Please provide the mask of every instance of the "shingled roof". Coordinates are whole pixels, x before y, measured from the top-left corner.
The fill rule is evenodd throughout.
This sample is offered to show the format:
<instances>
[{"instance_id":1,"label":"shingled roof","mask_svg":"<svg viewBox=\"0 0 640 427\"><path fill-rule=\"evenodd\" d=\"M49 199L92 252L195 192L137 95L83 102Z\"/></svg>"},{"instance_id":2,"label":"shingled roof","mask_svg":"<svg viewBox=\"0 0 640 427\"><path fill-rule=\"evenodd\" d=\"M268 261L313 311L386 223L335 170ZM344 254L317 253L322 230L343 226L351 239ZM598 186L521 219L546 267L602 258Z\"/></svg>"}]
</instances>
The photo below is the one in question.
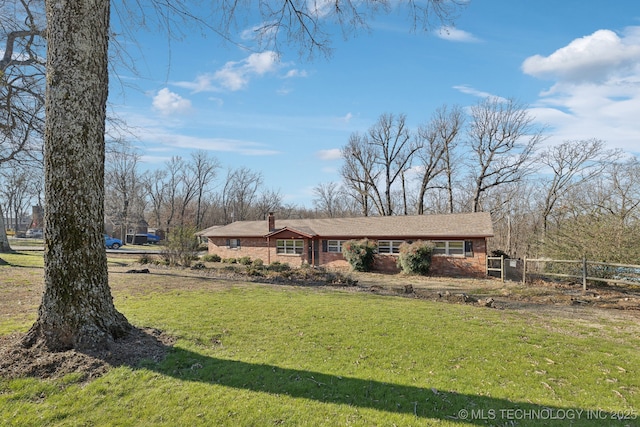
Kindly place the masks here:
<instances>
[{"instance_id":1,"label":"shingled roof","mask_svg":"<svg viewBox=\"0 0 640 427\"><path fill-rule=\"evenodd\" d=\"M293 231L298 231L308 236L328 238L416 238L435 239L458 238L480 238L493 236L493 228L490 213L481 212L475 213L428 215L367 217L311 219L275 219L275 230L269 230L267 220L261 221L239 221L223 226L214 226L202 231L198 234L207 237L224 237L229 238L252 237L262 237L286 229Z\"/></svg>"}]
</instances>

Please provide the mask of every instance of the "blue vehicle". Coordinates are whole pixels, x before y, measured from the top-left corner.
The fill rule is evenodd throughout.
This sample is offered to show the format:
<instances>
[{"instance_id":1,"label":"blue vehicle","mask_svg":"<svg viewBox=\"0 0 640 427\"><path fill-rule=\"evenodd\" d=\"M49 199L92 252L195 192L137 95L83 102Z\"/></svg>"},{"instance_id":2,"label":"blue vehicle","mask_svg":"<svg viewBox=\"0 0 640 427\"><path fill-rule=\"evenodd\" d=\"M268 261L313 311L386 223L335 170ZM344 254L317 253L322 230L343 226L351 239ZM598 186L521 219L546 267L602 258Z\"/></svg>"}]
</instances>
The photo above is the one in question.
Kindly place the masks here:
<instances>
[{"instance_id":1,"label":"blue vehicle","mask_svg":"<svg viewBox=\"0 0 640 427\"><path fill-rule=\"evenodd\" d=\"M105 244L106 247L112 249L119 249L123 244L121 240L116 238L111 237L106 234L104 234Z\"/></svg>"},{"instance_id":2,"label":"blue vehicle","mask_svg":"<svg viewBox=\"0 0 640 427\"><path fill-rule=\"evenodd\" d=\"M156 235L151 233L148 233L146 234L147 238L147 243L152 244L158 243L160 241L160 237Z\"/></svg>"}]
</instances>

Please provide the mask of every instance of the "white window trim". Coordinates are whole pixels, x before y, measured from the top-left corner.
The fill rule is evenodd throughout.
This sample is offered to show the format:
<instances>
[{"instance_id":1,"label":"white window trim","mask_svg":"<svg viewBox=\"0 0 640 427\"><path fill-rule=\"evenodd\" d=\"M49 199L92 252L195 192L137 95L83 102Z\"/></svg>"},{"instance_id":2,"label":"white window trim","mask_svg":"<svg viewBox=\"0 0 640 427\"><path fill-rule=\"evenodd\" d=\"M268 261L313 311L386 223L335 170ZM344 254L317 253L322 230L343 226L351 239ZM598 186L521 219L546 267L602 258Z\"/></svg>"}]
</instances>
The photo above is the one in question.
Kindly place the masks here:
<instances>
[{"instance_id":1,"label":"white window trim","mask_svg":"<svg viewBox=\"0 0 640 427\"><path fill-rule=\"evenodd\" d=\"M440 252L441 253L435 253L435 247L434 249L433 256L438 256L461 257L465 257L465 240L439 240L437 241L433 241L434 244L443 243L445 244L444 253ZM450 248L450 243L462 244L462 248L457 247L455 248ZM456 253L451 253L452 249L456 251ZM461 250L461 252L457 252ZM440 249L442 248L437 248Z\"/></svg>"},{"instance_id":2,"label":"white window trim","mask_svg":"<svg viewBox=\"0 0 640 427\"><path fill-rule=\"evenodd\" d=\"M378 254L396 255L400 254L399 253L399 248L401 244L406 242L402 240L378 240ZM385 247L383 252L381 249L381 245L384 241Z\"/></svg>"},{"instance_id":3,"label":"white window trim","mask_svg":"<svg viewBox=\"0 0 640 427\"><path fill-rule=\"evenodd\" d=\"M276 239L276 255L282 255L301 256L304 252L304 241L301 239ZM283 246L280 246L279 242L283 242ZM295 251L299 248L299 252ZM283 249L283 251L280 250Z\"/></svg>"},{"instance_id":4,"label":"white window trim","mask_svg":"<svg viewBox=\"0 0 640 427\"><path fill-rule=\"evenodd\" d=\"M227 248L235 250L237 250L241 247L239 238L236 238L232 239L228 239L228 244Z\"/></svg>"},{"instance_id":5,"label":"white window trim","mask_svg":"<svg viewBox=\"0 0 640 427\"><path fill-rule=\"evenodd\" d=\"M330 253L342 253L342 245L347 241L345 240L339 240L333 239L331 240L327 240L327 252ZM335 244L332 245L330 242L337 242L337 245Z\"/></svg>"}]
</instances>

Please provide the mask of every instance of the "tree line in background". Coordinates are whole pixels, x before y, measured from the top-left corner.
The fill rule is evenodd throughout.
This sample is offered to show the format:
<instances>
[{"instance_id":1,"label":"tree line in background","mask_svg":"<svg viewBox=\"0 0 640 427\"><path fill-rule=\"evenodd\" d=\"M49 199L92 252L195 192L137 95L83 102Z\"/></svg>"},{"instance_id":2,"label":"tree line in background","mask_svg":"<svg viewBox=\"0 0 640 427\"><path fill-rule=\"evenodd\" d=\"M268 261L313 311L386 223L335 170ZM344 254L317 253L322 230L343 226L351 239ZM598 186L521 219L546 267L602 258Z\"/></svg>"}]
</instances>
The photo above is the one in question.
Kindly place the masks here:
<instances>
[{"instance_id":1,"label":"tree line in background","mask_svg":"<svg viewBox=\"0 0 640 427\"><path fill-rule=\"evenodd\" d=\"M495 236L490 242L490 250L513 257L549 257L559 259L579 259L585 255L590 259L623 263L638 263L640 248L637 243L640 232L640 164L637 158L616 150L607 149L604 141L596 139L568 140L556 145L544 144L547 129L536 125L526 106L515 101L487 98L468 108L441 106L428 121L414 130L407 129L405 115L383 114L366 133L352 135L342 150L344 160L341 170L342 181L318 184L314 189L316 211L327 216L427 214L487 211L492 214Z\"/></svg>"},{"instance_id":2,"label":"tree line in background","mask_svg":"<svg viewBox=\"0 0 640 427\"><path fill-rule=\"evenodd\" d=\"M175 227L189 226L198 229L239 221L266 219L269 212L276 211L279 218L304 218L449 213L490 211L494 222L495 234L489 249L517 257L589 258L612 262L636 262L640 255L637 243L640 233L640 164L637 158L606 148L603 141L595 139L567 141L557 145L543 145L545 128L535 127L526 107L512 100L485 99L466 111L457 106L439 108L427 123L410 130L404 115L382 114L366 133L353 133L342 149L341 182L319 183L313 190L313 208L284 203L280 190L267 187L261 172L244 167L224 167L217 158L205 151L195 151L188 158L173 157L160 168L143 171L140 156L129 144L112 142L106 156L105 181L105 213L107 222L129 229L144 219L150 227L168 232ZM32 203L40 201L42 176L35 162L27 169L16 163L0 170L2 207L14 218L27 213Z\"/></svg>"}]
</instances>

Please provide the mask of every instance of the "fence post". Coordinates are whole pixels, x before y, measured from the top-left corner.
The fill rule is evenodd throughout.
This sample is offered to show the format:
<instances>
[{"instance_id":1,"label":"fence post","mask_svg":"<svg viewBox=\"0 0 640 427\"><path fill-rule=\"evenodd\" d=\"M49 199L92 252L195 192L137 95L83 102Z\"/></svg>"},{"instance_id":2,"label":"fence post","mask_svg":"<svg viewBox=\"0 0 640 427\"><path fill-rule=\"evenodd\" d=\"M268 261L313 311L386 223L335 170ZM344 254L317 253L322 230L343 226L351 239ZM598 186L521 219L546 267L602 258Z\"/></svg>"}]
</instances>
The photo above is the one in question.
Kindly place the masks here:
<instances>
[{"instance_id":1,"label":"fence post","mask_svg":"<svg viewBox=\"0 0 640 427\"><path fill-rule=\"evenodd\" d=\"M582 260L583 264L582 266L583 280L583 292L586 293L587 289L587 263L586 256L584 256Z\"/></svg>"},{"instance_id":2,"label":"fence post","mask_svg":"<svg viewBox=\"0 0 640 427\"><path fill-rule=\"evenodd\" d=\"M505 278L505 259L504 255L501 255L500 259L501 263L501 280L504 284Z\"/></svg>"},{"instance_id":3,"label":"fence post","mask_svg":"<svg viewBox=\"0 0 640 427\"><path fill-rule=\"evenodd\" d=\"M522 283L524 287L526 284L526 275L527 263L527 259L528 258L524 257L523 262L523 266Z\"/></svg>"}]
</instances>

